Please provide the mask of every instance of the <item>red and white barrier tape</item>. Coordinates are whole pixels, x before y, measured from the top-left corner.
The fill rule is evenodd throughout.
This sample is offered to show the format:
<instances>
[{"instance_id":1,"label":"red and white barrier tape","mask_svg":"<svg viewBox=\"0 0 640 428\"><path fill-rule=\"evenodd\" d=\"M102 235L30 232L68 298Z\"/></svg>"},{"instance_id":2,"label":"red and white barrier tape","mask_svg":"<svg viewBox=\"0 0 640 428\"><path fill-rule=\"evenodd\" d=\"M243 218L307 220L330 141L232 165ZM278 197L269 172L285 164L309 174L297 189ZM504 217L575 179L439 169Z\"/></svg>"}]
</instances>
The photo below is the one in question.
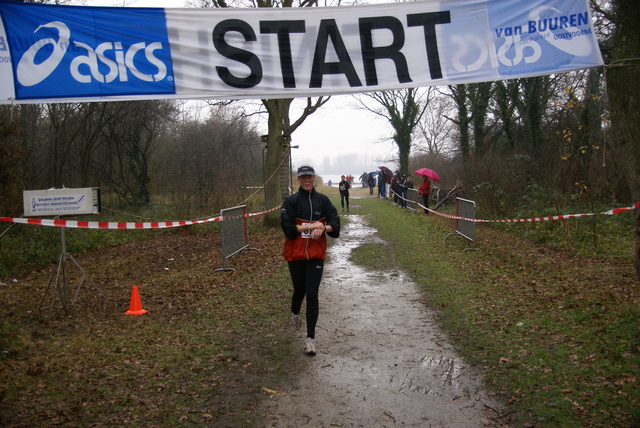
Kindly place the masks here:
<instances>
[{"instance_id":1,"label":"red and white barrier tape","mask_svg":"<svg viewBox=\"0 0 640 428\"><path fill-rule=\"evenodd\" d=\"M1 222L46 226L69 228L98 229L123 230L157 229L179 227L234 219L235 218L249 217L261 215L280 209L280 205L268 210L256 213L248 213L243 216L218 216L203 220L178 221L156 222L105 222L83 221L55 220L41 219L0 217Z\"/></svg>"},{"instance_id":2,"label":"red and white barrier tape","mask_svg":"<svg viewBox=\"0 0 640 428\"><path fill-rule=\"evenodd\" d=\"M520 219L495 220L483 219L474 219L445 214L425 207L421 204L416 202L418 206L442 217L478 223L508 223L531 222L558 220L577 218L598 215L613 215L633 210L640 208L640 202L637 202L633 205L629 207L615 208L604 212L592 213L573 214L552 216L537 217ZM414 202L406 199L394 192L399 198L409 202Z\"/></svg>"},{"instance_id":3,"label":"red and white barrier tape","mask_svg":"<svg viewBox=\"0 0 640 428\"><path fill-rule=\"evenodd\" d=\"M484 219L474 219L456 216L453 216L441 213L428 209L429 211L444 217L478 223L510 223L533 222L545 221L560 220L584 217L598 215L613 215L633 210L640 208L640 202L636 202L633 206L621 208L616 208L603 212L574 214L550 216L538 217L519 219L494 220ZM424 208L421 204L417 204Z\"/></svg>"},{"instance_id":4,"label":"red and white barrier tape","mask_svg":"<svg viewBox=\"0 0 640 428\"><path fill-rule=\"evenodd\" d=\"M0 222L57 227L91 229L124 230L157 229L179 227L235 219L245 217L251 217L265 214L281 208L278 206L261 212L244 214L243 216L218 216L203 220L176 221L160 222L104 222L57 220L41 219L0 217ZM575 214L516 219L499 220L475 219L446 214L425 207L421 204L416 202L418 206L440 216L447 218L478 223L508 223L531 222L570 219L598 215L613 215L633 210L640 208L640 202L636 202L633 206L620 208L615 208L604 212ZM399 198L407 200L398 195Z\"/></svg>"}]
</instances>

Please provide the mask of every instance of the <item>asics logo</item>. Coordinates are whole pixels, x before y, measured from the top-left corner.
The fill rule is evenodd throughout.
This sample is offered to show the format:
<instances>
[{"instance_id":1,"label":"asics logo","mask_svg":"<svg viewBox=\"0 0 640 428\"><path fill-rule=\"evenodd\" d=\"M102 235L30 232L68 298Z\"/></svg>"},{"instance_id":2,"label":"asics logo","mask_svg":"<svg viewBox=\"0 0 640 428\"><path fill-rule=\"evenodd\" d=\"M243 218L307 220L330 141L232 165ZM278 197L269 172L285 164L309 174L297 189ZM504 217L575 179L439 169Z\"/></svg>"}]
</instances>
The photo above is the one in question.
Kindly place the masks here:
<instances>
[{"instance_id":1,"label":"asics logo","mask_svg":"<svg viewBox=\"0 0 640 428\"><path fill-rule=\"evenodd\" d=\"M74 45L81 53L73 58L70 64L70 74L78 83L91 83L92 79L97 82L108 83L115 81L124 82L128 81L131 74L144 82L159 82L167 76L167 66L155 56L154 52L162 47L162 42L155 42L148 44L142 42L133 44L124 50L122 42L104 42L94 48L84 43L77 41L73 41ZM57 31L58 35L57 40L51 37L42 39L31 45L19 61L17 69L17 77L20 83L25 86L34 86L46 79L60 65L71 43L71 32L68 26L59 21L53 21L38 27L33 33L45 28ZM150 74L140 71L139 66L146 63L152 66L154 73ZM42 52L49 52L47 59L41 60Z\"/></svg>"}]
</instances>

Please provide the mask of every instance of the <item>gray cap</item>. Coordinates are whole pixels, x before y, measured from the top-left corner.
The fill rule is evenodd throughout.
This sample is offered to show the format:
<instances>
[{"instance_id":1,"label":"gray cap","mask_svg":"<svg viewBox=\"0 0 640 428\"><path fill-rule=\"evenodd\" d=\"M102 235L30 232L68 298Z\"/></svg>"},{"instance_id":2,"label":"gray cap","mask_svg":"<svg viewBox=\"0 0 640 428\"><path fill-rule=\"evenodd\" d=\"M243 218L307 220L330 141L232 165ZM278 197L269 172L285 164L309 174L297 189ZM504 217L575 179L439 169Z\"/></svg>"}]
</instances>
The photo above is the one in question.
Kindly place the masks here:
<instances>
[{"instance_id":1,"label":"gray cap","mask_svg":"<svg viewBox=\"0 0 640 428\"><path fill-rule=\"evenodd\" d=\"M310 166L302 166L298 168L297 176L300 177L300 176L309 175L315 176L315 170Z\"/></svg>"}]
</instances>

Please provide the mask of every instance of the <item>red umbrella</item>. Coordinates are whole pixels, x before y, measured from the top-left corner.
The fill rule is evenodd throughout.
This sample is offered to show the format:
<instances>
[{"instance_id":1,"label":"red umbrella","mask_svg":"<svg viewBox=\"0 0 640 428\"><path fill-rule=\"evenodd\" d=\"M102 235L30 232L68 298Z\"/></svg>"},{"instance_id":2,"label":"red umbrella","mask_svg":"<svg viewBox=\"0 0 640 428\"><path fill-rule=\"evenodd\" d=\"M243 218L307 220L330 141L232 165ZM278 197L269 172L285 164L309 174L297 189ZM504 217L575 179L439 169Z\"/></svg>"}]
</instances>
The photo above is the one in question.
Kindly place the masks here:
<instances>
[{"instance_id":1,"label":"red umbrella","mask_svg":"<svg viewBox=\"0 0 640 428\"><path fill-rule=\"evenodd\" d=\"M426 168L421 168L417 170L413 173L423 176L424 176L432 180L440 182L441 180L438 174L434 171L430 169Z\"/></svg>"}]
</instances>

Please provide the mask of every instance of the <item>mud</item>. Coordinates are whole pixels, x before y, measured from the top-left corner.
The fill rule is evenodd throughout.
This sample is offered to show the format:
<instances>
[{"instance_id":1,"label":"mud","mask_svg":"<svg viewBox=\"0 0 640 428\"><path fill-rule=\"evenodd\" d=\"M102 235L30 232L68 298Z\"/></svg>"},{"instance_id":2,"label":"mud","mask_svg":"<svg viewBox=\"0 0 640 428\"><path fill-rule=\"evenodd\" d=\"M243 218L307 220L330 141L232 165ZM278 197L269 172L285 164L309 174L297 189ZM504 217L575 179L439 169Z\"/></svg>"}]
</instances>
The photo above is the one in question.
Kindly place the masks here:
<instances>
[{"instance_id":1,"label":"mud","mask_svg":"<svg viewBox=\"0 0 640 428\"><path fill-rule=\"evenodd\" d=\"M497 415L498 405L482 387L480 374L456 353L448 338L437 326L435 314L428 309L416 285L401 271L369 271L349 261L351 251L366 242L383 243L362 216L351 215L338 240L330 249L320 290L320 317L316 333L317 355L312 358L303 354L304 330L292 334L301 334L299 375L292 378L291 389L270 395L264 402L265 427L379 427L396 426L419 427L467 427L496 426L490 418Z\"/></svg>"}]
</instances>

